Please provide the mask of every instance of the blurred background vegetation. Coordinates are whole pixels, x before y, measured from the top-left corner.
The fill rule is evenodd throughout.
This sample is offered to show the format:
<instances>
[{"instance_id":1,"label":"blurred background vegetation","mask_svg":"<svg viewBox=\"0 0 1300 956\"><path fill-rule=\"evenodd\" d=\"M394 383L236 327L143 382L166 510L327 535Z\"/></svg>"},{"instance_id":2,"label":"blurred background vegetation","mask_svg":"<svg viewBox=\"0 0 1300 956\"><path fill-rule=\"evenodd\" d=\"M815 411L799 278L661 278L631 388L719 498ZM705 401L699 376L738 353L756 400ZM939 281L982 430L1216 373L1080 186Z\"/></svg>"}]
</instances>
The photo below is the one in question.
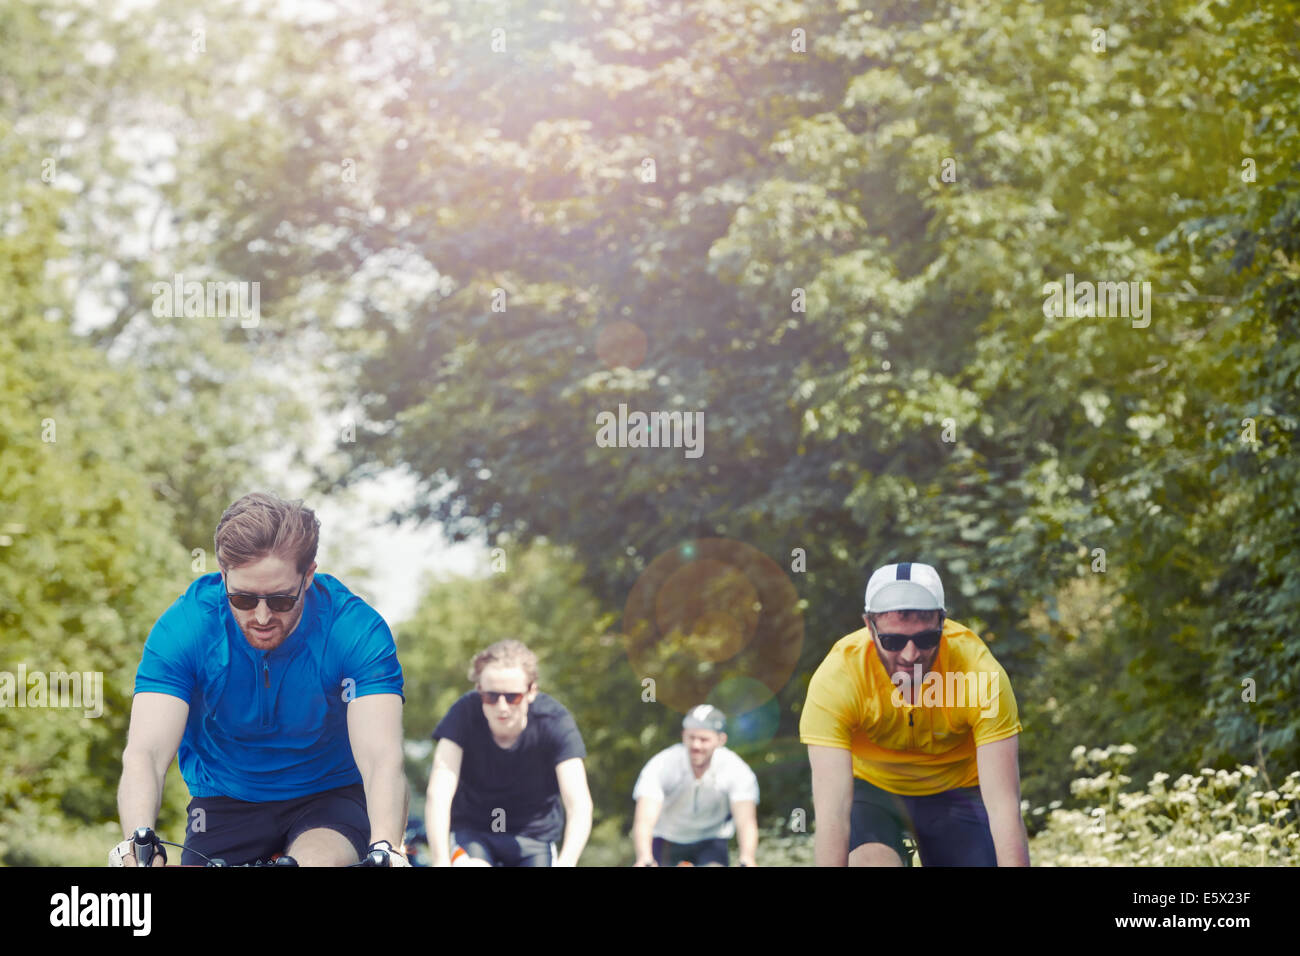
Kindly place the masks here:
<instances>
[{"instance_id":1,"label":"blurred background vegetation","mask_svg":"<svg viewBox=\"0 0 1300 956\"><path fill-rule=\"evenodd\" d=\"M803 629L797 664L736 747L759 773L770 862L807 860L807 836L788 832L792 813L812 805L797 723L808 677L834 641L856 628L866 574L889 560L927 560L944 574L952 617L979 631L1011 676L1020 709L1022 790L1029 805L1087 814L1105 788L1074 787L1077 747L1139 742L1123 769L1134 780L1245 767L1280 781L1298 765L1300 518L1295 447L1300 365L1300 9L1288 0L1057 2L530 0L207 5L0 0L0 587L0 669L103 671L105 716L0 708L0 863L100 862L115 838L115 794L135 666L152 621L210 560L212 527L229 501L252 488L282 489L272 452L312 469L316 502L392 469L416 477L421 492L393 513L502 550L506 568L468 581L429 577L412 618L393 622L407 679L413 810L421 809L429 730L461 691L472 651L501 636L525 639L543 658L543 687L573 711L586 738L598 827L585 863L629 863L630 788L644 760L676 738L680 714L647 700L623 638L628 596L655 559L706 538L740 541L788 571ZM597 447L595 415L619 407L705 412L705 453ZM1045 317L1043 285L1065 278L1152 283L1149 327L1118 317ZM260 282L262 320L156 317L152 285L185 279ZM1074 818L1029 814L1037 862L1126 859L1114 842L1061 836ZM173 770L160 826L182 830L185 788ZM311 450L321 420L356 426L324 456ZM1294 834L1294 810L1268 824ZM1244 851L1215 863L1267 861Z\"/></svg>"}]
</instances>

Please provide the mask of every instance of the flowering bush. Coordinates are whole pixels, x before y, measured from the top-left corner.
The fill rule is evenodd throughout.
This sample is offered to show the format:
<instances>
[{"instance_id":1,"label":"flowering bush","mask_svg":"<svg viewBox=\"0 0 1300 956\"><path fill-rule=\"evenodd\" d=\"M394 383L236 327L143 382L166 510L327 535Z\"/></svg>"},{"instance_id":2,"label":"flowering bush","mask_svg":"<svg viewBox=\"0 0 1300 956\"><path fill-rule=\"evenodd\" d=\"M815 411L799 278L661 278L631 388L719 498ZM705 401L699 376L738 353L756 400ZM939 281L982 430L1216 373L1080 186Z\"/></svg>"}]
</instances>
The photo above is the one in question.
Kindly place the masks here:
<instances>
[{"instance_id":1,"label":"flowering bush","mask_svg":"<svg viewBox=\"0 0 1300 956\"><path fill-rule=\"evenodd\" d=\"M1102 749L1079 746L1070 753L1077 769L1092 774L1072 781L1071 794L1088 802L1080 809L1061 809L1061 800L1032 810L1022 804L1030 819L1046 816L1045 825L1030 841L1030 856L1034 866L1231 866L1296 865L1300 860L1300 843L1296 805L1300 798L1300 771L1293 772L1275 786L1253 766L1240 766L1234 771L1203 769L1197 775L1183 774L1169 786L1170 774L1156 773L1143 791L1123 789L1133 781L1123 773L1137 750L1132 744L1121 744Z\"/></svg>"}]
</instances>

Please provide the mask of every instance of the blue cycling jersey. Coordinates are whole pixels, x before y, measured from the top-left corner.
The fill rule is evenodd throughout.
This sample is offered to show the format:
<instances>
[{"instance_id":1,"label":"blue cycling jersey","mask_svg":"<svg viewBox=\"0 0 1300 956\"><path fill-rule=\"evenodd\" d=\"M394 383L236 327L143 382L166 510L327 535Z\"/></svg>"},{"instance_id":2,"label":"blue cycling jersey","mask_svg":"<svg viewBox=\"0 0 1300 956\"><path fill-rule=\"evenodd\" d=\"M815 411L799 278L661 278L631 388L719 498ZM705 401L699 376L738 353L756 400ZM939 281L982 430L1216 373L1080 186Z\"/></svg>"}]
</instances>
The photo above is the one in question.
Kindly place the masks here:
<instances>
[{"instance_id":1,"label":"blue cycling jersey","mask_svg":"<svg viewBox=\"0 0 1300 956\"><path fill-rule=\"evenodd\" d=\"M306 593L302 618L292 634L276 649L264 653L250 646L231 613L219 572L200 576L158 620L147 639L135 683L135 692L165 693L185 700L191 706L178 754L181 773L193 797L224 796L255 802L289 799L361 782L348 738L346 714L349 700L371 694L402 694L403 680L392 634L381 616L332 576L318 573Z\"/></svg>"}]
</instances>

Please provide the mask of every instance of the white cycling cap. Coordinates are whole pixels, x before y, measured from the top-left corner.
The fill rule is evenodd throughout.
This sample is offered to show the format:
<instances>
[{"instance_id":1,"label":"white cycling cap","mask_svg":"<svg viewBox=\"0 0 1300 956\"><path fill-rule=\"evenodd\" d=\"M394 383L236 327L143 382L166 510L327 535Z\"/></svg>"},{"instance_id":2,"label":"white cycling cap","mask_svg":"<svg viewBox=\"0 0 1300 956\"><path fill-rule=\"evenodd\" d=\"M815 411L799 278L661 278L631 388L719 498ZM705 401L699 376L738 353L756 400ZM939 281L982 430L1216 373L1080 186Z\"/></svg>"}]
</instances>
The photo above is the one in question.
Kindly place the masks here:
<instances>
[{"instance_id":1,"label":"white cycling cap","mask_svg":"<svg viewBox=\"0 0 1300 956\"><path fill-rule=\"evenodd\" d=\"M870 613L880 613L908 609L945 611L943 586L937 571L930 565L912 562L885 565L876 570L869 579L865 594L865 612Z\"/></svg>"},{"instance_id":2,"label":"white cycling cap","mask_svg":"<svg viewBox=\"0 0 1300 956\"><path fill-rule=\"evenodd\" d=\"M725 726L725 715L717 708L710 705L699 705L688 712L683 721L683 729L700 729L721 732Z\"/></svg>"}]
</instances>

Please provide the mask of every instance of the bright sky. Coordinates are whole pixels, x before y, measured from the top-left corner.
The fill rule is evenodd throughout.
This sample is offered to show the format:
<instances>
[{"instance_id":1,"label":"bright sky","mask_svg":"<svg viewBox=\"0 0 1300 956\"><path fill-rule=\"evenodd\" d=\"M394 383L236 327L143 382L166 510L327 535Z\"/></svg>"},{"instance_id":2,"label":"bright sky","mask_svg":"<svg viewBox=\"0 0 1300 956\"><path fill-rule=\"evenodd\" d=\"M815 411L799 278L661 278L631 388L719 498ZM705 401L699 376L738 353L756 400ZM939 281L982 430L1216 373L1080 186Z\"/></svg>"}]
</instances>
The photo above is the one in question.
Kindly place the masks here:
<instances>
[{"instance_id":1,"label":"bright sky","mask_svg":"<svg viewBox=\"0 0 1300 956\"><path fill-rule=\"evenodd\" d=\"M409 522L400 528L383 523L383 518L397 501L409 501L414 489L414 482L390 471L374 481L359 487L354 498L349 492L349 500L306 500L320 518L322 540L318 560L319 570L336 575L347 587L367 599L394 629L415 609L420 580L427 572L441 576L466 575L485 572L487 565L486 550L476 543L449 544L436 526L416 530ZM360 564L371 572L367 578L353 581L344 570Z\"/></svg>"},{"instance_id":2,"label":"bright sky","mask_svg":"<svg viewBox=\"0 0 1300 956\"><path fill-rule=\"evenodd\" d=\"M415 501L419 488L411 475L391 469L328 499L309 492L310 473L292 466L288 448L276 452L265 463L268 474L284 477L266 491L293 498L301 497L316 512L322 527L317 562L320 571L336 575L345 586L371 603L394 629L416 608L421 580L427 573L443 577L488 573L488 550L481 542L469 541L457 544L448 542L438 527L417 528L409 521L398 527L384 520L392 509ZM280 381L293 382L299 394L323 394L326 384L305 355L299 363L286 355L273 370ZM323 403L310 403L315 412L314 439L306 453L313 461L337 449L341 423L323 410ZM348 573L358 567L365 572L359 575Z\"/></svg>"}]
</instances>

